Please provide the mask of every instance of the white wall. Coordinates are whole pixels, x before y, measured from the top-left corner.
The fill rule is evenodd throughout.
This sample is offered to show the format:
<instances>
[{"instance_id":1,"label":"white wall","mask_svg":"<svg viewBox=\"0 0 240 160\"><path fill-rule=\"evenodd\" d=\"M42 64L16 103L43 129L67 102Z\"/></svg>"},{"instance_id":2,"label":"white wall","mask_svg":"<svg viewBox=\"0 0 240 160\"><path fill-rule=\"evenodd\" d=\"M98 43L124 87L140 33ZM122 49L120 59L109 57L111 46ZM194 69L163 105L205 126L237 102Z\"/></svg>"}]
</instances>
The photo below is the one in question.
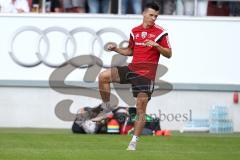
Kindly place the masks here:
<instances>
[{"instance_id":1,"label":"white wall","mask_svg":"<svg viewBox=\"0 0 240 160\"><path fill-rule=\"evenodd\" d=\"M69 111L74 114L75 114L79 108L86 106L95 106L99 104L101 100L82 96L68 95L64 95L47 88L35 88L27 87L29 88L2 87L0 90L0 127L29 127L52 128L70 128L72 124L72 121L65 121L56 116L55 109L58 102L67 99L74 101ZM161 126L164 129L180 130L184 126L186 118L182 118L171 120L171 115L178 115L176 114L185 115L190 121L190 109L192 119L200 118L209 119L209 110L215 105L223 105L228 107L230 112L230 117L233 121L235 132L240 132L240 104L233 104L233 96L232 92L215 92L181 91L172 91L165 95L151 98L153 99L148 103L147 114L155 114L159 117L159 109L161 114L170 115L169 120L162 118ZM127 106L120 98L119 105L122 106Z\"/></svg>"},{"instance_id":2,"label":"white wall","mask_svg":"<svg viewBox=\"0 0 240 160\"><path fill-rule=\"evenodd\" d=\"M181 17L167 17L162 16L157 20L157 24L161 25L168 30L171 44L173 49L173 57L169 60L161 56L160 62L166 66L170 71L162 78L173 83L187 83L220 84L239 84L240 75L237 71L240 66L239 60L240 56L239 52L240 22L239 18L205 17L203 18ZM78 27L87 27L96 31L108 27L112 27L121 30L128 37L131 28L141 23L141 16L121 16L111 15L107 16L87 15L35 15L30 14L21 16L11 15L0 15L1 28L0 33L0 57L0 79L11 80L48 80L49 76L53 69L45 66L42 64L38 66L30 68L26 68L18 65L11 59L8 53L10 43L9 41L15 31L24 26L33 26L43 30L53 26L61 27L69 31ZM14 48L19 59L23 61L31 62L37 59L35 55L37 42L37 34L27 32L18 38ZM53 63L64 61L62 54L64 47L63 41L65 37L62 33L56 32L51 32L47 35L50 40L50 54L47 60ZM75 38L77 42L77 55L89 53L90 41L90 37L85 35L77 34ZM122 38L113 33L109 33L102 36L105 43L111 41L120 42ZM113 54L104 52L102 58L104 64L109 64ZM70 76L68 80L79 80L82 75L82 71L78 71ZM94 52L98 52L100 49L97 43ZM44 44L42 41L41 46L41 51L44 51ZM72 52L71 43L69 43L69 52Z\"/></svg>"}]
</instances>

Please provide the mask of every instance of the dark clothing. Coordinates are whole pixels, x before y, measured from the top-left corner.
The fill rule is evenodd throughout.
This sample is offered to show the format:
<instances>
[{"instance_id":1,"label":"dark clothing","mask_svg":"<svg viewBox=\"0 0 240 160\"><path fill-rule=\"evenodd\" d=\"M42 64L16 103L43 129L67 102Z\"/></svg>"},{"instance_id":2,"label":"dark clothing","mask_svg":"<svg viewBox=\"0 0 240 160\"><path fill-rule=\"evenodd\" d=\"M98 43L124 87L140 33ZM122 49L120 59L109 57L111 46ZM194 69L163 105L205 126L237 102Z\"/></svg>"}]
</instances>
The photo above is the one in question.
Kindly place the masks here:
<instances>
[{"instance_id":1,"label":"dark clothing","mask_svg":"<svg viewBox=\"0 0 240 160\"><path fill-rule=\"evenodd\" d=\"M61 8L62 7L61 4L60 0L46 0L46 5L45 3L46 8L46 12L55 12L55 8ZM40 0L32 0L32 6L34 4L38 4L41 6L41 4L39 4L39 1Z\"/></svg>"},{"instance_id":2,"label":"dark clothing","mask_svg":"<svg viewBox=\"0 0 240 160\"><path fill-rule=\"evenodd\" d=\"M127 66L123 66L121 67L117 67L119 76L120 78L120 84L131 84L132 86L132 92L134 97L137 97L138 93L142 92L147 94L148 96L148 100L150 100L153 92L154 86L154 81L152 81L152 80L137 74L129 69Z\"/></svg>"}]
</instances>

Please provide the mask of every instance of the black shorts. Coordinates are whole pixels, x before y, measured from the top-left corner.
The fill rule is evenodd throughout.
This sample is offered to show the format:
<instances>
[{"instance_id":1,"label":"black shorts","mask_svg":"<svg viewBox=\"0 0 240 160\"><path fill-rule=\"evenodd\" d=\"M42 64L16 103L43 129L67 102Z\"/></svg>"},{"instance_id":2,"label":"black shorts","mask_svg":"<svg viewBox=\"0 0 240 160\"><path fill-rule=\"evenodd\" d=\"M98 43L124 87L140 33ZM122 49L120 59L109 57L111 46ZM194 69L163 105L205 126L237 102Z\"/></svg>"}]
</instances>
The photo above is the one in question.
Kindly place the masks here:
<instances>
[{"instance_id":1,"label":"black shorts","mask_svg":"<svg viewBox=\"0 0 240 160\"><path fill-rule=\"evenodd\" d=\"M154 81L149 79L134 72L130 70L129 69L127 66L120 66L122 67L117 67L119 76L120 78L120 84L131 84L132 86L132 92L134 97L137 97L138 93L140 93L142 92L147 94L148 96L148 100L150 100L154 89Z\"/></svg>"}]
</instances>

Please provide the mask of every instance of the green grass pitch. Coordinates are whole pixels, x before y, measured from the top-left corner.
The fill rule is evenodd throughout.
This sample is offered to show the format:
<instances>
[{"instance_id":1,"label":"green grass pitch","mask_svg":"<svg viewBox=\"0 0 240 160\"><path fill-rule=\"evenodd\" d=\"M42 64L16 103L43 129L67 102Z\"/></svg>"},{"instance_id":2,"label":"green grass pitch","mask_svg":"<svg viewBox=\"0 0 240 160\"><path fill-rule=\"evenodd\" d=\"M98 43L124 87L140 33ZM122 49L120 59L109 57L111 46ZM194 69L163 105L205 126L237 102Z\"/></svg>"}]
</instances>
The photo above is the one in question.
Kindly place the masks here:
<instances>
[{"instance_id":1,"label":"green grass pitch","mask_svg":"<svg viewBox=\"0 0 240 160\"><path fill-rule=\"evenodd\" d=\"M142 136L138 145L137 151L125 151L131 136L111 135L92 135L72 134L70 130L60 129L14 129L0 128L0 160L123 160L121 159L129 160L133 159L140 160L235 160L240 158L240 134L224 134L220 135L204 133L181 133L175 132L169 137L147 136Z\"/></svg>"}]
</instances>

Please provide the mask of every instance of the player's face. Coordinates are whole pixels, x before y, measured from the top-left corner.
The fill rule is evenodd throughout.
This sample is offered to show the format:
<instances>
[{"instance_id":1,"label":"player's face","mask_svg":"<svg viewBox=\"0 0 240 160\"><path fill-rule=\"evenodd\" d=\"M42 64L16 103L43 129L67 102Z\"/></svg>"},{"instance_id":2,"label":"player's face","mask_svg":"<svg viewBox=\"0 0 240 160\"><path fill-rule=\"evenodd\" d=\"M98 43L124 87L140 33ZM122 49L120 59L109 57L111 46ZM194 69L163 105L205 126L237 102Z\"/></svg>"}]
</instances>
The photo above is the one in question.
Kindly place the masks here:
<instances>
[{"instance_id":1,"label":"player's face","mask_svg":"<svg viewBox=\"0 0 240 160\"><path fill-rule=\"evenodd\" d=\"M149 8L145 10L144 9L143 16L143 23L147 24L149 26L155 25L154 24L159 14L159 12L153 9Z\"/></svg>"}]
</instances>

